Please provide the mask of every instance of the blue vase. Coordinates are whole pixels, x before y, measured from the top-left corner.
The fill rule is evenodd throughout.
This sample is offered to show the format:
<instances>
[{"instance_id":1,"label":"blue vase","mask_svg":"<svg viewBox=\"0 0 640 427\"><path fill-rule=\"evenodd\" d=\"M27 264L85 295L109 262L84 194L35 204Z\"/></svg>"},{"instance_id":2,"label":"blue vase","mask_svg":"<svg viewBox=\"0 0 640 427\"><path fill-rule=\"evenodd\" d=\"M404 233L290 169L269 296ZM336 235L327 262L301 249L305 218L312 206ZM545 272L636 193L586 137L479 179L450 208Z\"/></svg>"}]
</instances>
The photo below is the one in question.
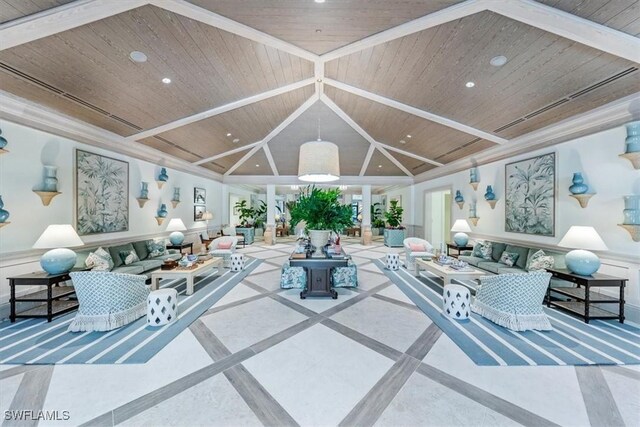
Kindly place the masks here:
<instances>
[{"instance_id":1,"label":"blue vase","mask_svg":"<svg viewBox=\"0 0 640 427\"><path fill-rule=\"evenodd\" d=\"M622 224L629 225L640 225L640 195L631 195L629 196L624 196L625 209L623 211L624 219Z\"/></svg>"},{"instance_id":2,"label":"blue vase","mask_svg":"<svg viewBox=\"0 0 640 427\"><path fill-rule=\"evenodd\" d=\"M57 175L57 167L49 165L44 165L44 180L43 191L48 192L57 192L57 186L58 182Z\"/></svg>"},{"instance_id":3,"label":"blue vase","mask_svg":"<svg viewBox=\"0 0 640 427\"><path fill-rule=\"evenodd\" d=\"M141 182L141 189L140 198L143 199L147 199L148 197L148 183L146 182Z\"/></svg>"},{"instance_id":4,"label":"blue vase","mask_svg":"<svg viewBox=\"0 0 640 427\"><path fill-rule=\"evenodd\" d=\"M10 215L8 211L4 209L4 204L2 200L2 196L0 196L0 223L4 223L8 219Z\"/></svg>"},{"instance_id":5,"label":"blue vase","mask_svg":"<svg viewBox=\"0 0 640 427\"><path fill-rule=\"evenodd\" d=\"M627 134L626 141L626 153L640 152L640 121L636 121L630 123L626 125Z\"/></svg>"},{"instance_id":6,"label":"blue vase","mask_svg":"<svg viewBox=\"0 0 640 427\"><path fill-rule=\"evenodd\" d=\"M3 149L7 144L8 143L6 139L5 138L0 136L0 149Z\"/></svg>"},{"instance_id":7,"label":"blue vase","mask_svg":"<svg viewBox=\"0 0 640 427\"><path fill-rule=\"evenodd\" d=\"M180 188L178 187L174 187L173 201L180 201Z\"/></svg>"},{"instance_id":8,"label":"blue vase","mask_svg":"<svg viewBox=\"0 0 640 427\"><path fill-rule=\"evenodd\" d=\"M462 197L460 190L457 190L454 198L455 202L459 203L464 201L463 195Z\"/></svg>"},{"instance_id":9,"label":"blue vase","mask_svg":"<svg viewBox=\"0 0 640 427\"><path fill-rule=\"evenodd\" d=\"M167 168L162 168L160 174L158 178L159 181L167 181L168 179L168 175L166 169Z\"/></svg>"},{"instance_id":10,"label":"blue vase","mask_svg":"<svg viewBox=\"0 0 640 427\"><path fill-rule=\"evenodd\" d=\"M476 168L472 168L471 170L470 168L470 183L473 183L478 182L477 177L477 170Z\"/></svg>"},{"instance_id":11,"label":"blue vase","mask_svg":"<svg viewBox=\"0 0 640 427\"><path fill-rule=\"evenodd\" d=\"M584 185L584 180L581 173L577 172L573 174L573 180L572 178L573 185L569 186L569 190L573 195L582 194L587 193L588 187L585 183Z\"/></svg>"},{"instance_id":12,"label":"blue vase","mask_svg":"<svg viewBox=\"0 0 640 427\"><path fill-rule=\"evenodd\" d=\"M161 206L157 213L158 217L165 218L168 214L167 207L166 209L166 204L161 204Z\"/></svg>"},{"instance_id":13,"label":"blue vase","mask_svg":"<svg viewBox=\"0 0 640 427\"><path fill-rule=\"evenodd\" d=\"M493 193L492 186L490 185L488 185L486 191L486 192L484 195L485 200L489 201L491 200L495 200L495 194Z\"/></svg>"}]
</instances>

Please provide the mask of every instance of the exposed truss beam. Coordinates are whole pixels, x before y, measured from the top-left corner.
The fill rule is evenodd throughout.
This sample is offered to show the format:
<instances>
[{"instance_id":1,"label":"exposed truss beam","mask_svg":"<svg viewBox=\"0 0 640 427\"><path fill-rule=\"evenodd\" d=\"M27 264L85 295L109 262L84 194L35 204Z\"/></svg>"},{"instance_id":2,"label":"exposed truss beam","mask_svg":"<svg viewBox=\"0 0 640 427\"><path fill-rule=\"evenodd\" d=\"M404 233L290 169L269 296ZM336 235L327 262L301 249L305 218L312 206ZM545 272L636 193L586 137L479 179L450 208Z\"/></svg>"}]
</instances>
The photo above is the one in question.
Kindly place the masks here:
<instances>
[{"instance_id":1,"label":"exposed truss beam","mask_svg":"<svg viewBox=\"0 0 640 427\"><path fill-rule=\"evenodd\" d=\"M272 155L268 146L268 144L266 144L262 146L262 147L268 162L272 170L273 175L275 176L279 176L279 174L275 163Z\"/></svg>"},{"instance_id":2,"label":"exposed truss beam","mask_svg":"<svg viewBox=\"0 0 640 427\"><path fill-rule=\"evenodd\" d=\"M199 165L213 161L236 153L248 150L252 148L261 143L261 140L253 143L224 152L207 158L205 158L193 163L195 165Z\"/></svg>"},{"instance_id":3,"label":"exposed truss beam","mask_svg":"<svg viewBox=\"0 0 640 427\"><path fill-rule=\"evenodd\" d=\"M261 141L254 147L225 173L224 176L228 176L260 149L276 136L318 100L315 94L309 98L289 116L275 128Z\"/></svg>"},{"instance_id":4,"label":"exposed truss beam","mask_svg":"<svg viewBox=\"0 0 640 427\"><path fill-rule=\"evenodd\" d=\"M131 141L140 140L149 137L180 127L233 110L286 93L315 83L315 78L309 78L304 80L251 96L189 116L127 137L127 140Z\"/></svg>"},{"instance_id":5,"label":"exposed truss beam","mask_svg":"<svg viewBox=\"0 0 640 427\"><path fill-rule=\"evenodd\" d=\"M364 160L360 171L359 176L364 176L369 165L373 154L375 150L375 145L371 144L370 145Z\"/></svg>"},{"instance_id":6,"label":"exposed truss beam","mask_svg":"<svg viewBox=\"0 0 640 427\"><path fill-rule=\"evenodd\" d=\"M489 10L507 17L555 34L611 54L637 63L640 62L640 39L631 35L560 10L531 0L506 1L502 0L485 0Z\"/></svg>"},{"instance_id":7,"label":"exposed truss beam","mask_svg":"<svg viewBox=\"0 0 640 427\"><path fill-rule=\"evenodd\" d=\"M319 56L301 48L248 26L237 22L183 0L149 0L151 4L164 9L206 24L277 49L307 60L315 62Z\"/></svg>"},{"instance_id":8,"label":"exposed truss beam","mask_svg":"<svg viewBox=\"0 0 640 427\"><path fill-rule=\"evenodd\" d=\"M381 143L379 143L382 147L388 150L397 152L398 153L424 162L429 163L436 166L443 166L443 164L433 160L426 158L404 150L385 144Z\"/></svg>"},{"instance_id":9,"label":"exposed truss beam","mask_svg":"<svg viewBox=\"0 0 640 427\"><path fill-rule=\"evenodd\" d=\"M498 144L502 144L508 142L508 140L452 120L417 108L367 91L329 78L325 78L324 83L339 89L365 98L370 100L405 112L440 124L477 137L491 141Z\"/></svg>"},{"instance_id":10,"label":"exposed truss beam","mask_svg":"<svg viewBox=\"0 0 640 427\"><path fill-rule=\"evenodd\" d=\"M81 0L70 3L5 23L0 26L0 50L4 50L42 38L46 37L93 22L148 4L147 0Z\"/></svg>"},{"instance_id":11,"label":"exposed truss beam","mask_svg":"<svg viewBox=\"0 0 640 427\"><path fill-rule=\"evenodd\" d=\"M319 99L323 102L343 120L353 128L358 133L377 149L395 165L407 175L410 176L414 176L411 172L386 150L372 137L336 104L324 93Z\"/></svg>"}]
</instances>

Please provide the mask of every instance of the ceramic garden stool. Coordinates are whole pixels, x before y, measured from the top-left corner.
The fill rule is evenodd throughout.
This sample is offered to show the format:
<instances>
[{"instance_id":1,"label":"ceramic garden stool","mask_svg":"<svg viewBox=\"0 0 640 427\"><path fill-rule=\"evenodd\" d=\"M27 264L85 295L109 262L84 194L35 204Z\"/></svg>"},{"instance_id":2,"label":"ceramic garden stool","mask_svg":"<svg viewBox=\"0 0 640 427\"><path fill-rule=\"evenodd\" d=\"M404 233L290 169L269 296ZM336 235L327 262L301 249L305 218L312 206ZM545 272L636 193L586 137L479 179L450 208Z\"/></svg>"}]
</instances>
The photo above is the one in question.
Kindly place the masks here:
<instances>
[{"instance_id":1,"label":"ceramic garden stool","mask_svg":"<svg viewBox=\"0 0 640 427\"><path fill-rule=\"evenodd\" d=\"M459 320L468 319L470 314L470 302L471 298L469 289L467 287L460 285L449 284L444 286L443 295L444 302L443 303L443 310L446 315L454 319Z\"/></svg>"},{"instance_id":2,"label":"ceramic garden stool","mask_svg":"<svg viewBox=\"0 0 640 427\"><path fill-rule=\"evenodd\" d=\"M230 268L232 272L239 272L243 270L244 268L244 254L235 253L230 256Z\"/></svg>"},{"instance_id":3,"label":"ceramic garden stool","mask_svg":"<svg viewBox=\"0 0 640 427\"><path fill-rule=\"evenodd\" d=\"M147 303L147 324L150 326L162 326L170 323L178 318L177 311L177 301L178 295L176 289L170 288L168 289L161 289L149 292Z\"/></svg>"},{"instance_id":4,"label":"ceramic garden stool","mask_svg":"<svg viewBox=\"0 0 640 427\"><path fill-rule=\"evenodd\" d=\"M397 253L387 253L386 256L386 268L390 270L398 270L399 268L399 254Z\"/></svg>"}]
</instances>

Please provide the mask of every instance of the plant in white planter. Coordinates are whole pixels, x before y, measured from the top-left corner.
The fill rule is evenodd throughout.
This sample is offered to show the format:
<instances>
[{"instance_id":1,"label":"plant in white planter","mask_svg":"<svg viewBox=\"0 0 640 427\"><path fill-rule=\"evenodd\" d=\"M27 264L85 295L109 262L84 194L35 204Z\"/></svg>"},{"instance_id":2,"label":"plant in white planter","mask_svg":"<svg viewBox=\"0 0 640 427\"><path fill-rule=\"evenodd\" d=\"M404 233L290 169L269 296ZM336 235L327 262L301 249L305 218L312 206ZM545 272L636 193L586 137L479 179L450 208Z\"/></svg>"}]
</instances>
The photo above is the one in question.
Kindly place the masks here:
<instances>
[{"instance_id":1,"label":"plant in white planter","mask_svg":"<svg viewBox=\"0 0 640 427\"><path fill-rule=\"evenodd\" d=\"M338 233L345 228L353 225L351 217L352 214L350 205L343 205L339 203L340 189L319 189L313 186L302 189L298 200L288 205L291 217L290 222L292 229L301 221L306 221L306 230L308 230L312 245L316 248L316 255L321 255L323 246L327 243L331 231Z\"/></svg>"}]
</instances>

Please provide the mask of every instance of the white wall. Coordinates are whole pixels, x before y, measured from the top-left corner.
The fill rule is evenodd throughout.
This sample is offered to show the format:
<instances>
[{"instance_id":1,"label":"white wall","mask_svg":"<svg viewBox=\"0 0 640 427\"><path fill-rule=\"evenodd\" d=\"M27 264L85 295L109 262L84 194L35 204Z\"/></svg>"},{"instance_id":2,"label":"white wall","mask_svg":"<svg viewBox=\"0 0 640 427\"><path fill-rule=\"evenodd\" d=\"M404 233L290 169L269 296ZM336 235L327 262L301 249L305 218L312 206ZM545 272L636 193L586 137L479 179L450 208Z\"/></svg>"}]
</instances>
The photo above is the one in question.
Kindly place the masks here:
<instances>
[{"instance_id":1,"label":"white wall","mask_svg":"<svg viewBox=\"0 0 640 427\"><path fill-rule=\"evenodd\" d=\"M58 223L74 224L74 161L76 148L129 162L129 231L80 237L89 246L94 247L105 241L133 239L139 236L164 235L168 219L178 217L183 220L189 230L204 229L205 221L193 222L193 187L205 188L207 192L207 209L215 214L209 225L209 230L220 226L221 216L222 183L169 169L169 179L160 191L155 181L161 166L128 157L6 121L0 121L3 136L9 141L6 148L10 151L0 156L0 191L6 208L10 213L9 224L0 229L0 304L8 299L8 283L5 277L40 270L37 260L41 251L31 251L32 246L48 225ZM43 206L39 197L31 191L41 185L43 173L43 164L58 166L58 190L62 193L52 200L49 206ZM136 200L140 193L141 181L149 182L149 202L141 209ZM165 203L169 212L167 219L160 227L154 218L161 203ZM181 188L181 202L174 210L170 201L176 186Z\"/></svg>"},{"instance_id":2,"label":"white wall","mask_svg":"<svg viewBox=\"0 0 640 427\"><path fill-rule=\"evenodd\" d=\"M499 240L554 246L559 242L571 225L587 225L595 227L609 248L607 252L598 253L603 262L600 272L629 278L626 301L631 305L640 306L640 243L633 242L627 231L618 226L623 221L624 195L640 194L640 171L634 169L629 161L618 156L624 152L625 127L619 127L502 161L496 162L478 167L480 183L476 192L469 184L469 170L414 185L416 218L424 218L424 194L426 190L449 186L454 190L461 190L465 200L464 210L460 210L456 204L452 208L452 220L468 217L469 201L477 200L477 215L480 219L476 227L470 224L473 230L472 236L492 238ZM555 151L557 164L556 179L557 180L555 237L544 237L504 232L504 218L505 164ZM569 187L574 172L582 172L590 192L597 193L590 201L586 209L581 208L576 200L570 197ZM493 211L483 197L487 185L492 185L498 201Z\"/></svg>"}]
</instances>

